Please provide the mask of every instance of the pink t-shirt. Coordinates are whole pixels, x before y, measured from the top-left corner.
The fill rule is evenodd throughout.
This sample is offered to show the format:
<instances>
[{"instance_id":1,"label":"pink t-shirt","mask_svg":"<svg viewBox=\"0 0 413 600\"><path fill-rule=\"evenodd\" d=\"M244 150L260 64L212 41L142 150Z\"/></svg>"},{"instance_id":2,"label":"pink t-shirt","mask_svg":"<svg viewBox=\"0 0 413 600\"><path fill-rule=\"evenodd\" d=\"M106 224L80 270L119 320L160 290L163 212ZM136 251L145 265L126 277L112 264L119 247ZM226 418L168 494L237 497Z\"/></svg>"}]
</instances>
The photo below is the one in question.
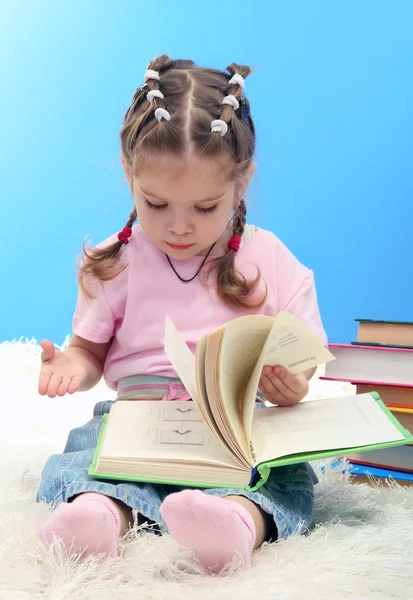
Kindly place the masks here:
<instances>
[{"instance_id":1,"label":"pink t-shirt","mask_svg":"<svg viewBox=\"0 0 413 600\"><path fill-rule=\"evenodd\" d=\"M139 225L135 225L129 243L120 250L122 262L128 262L124 271L112 280L88 282L88 288L95 297L89 300L80 290L73 322L73 333L94 343L104 343L113 338L104 366L104 377L109 387L115 390L120 379L137 375L152 375L168 377L178 377L164 351L164 325L166 316L170 316L182 336L194 353L197 340L203 335L237 317L252 313L246 309L229 308L217 297L215 278L212 274L207 288L202 282L202 278L198 277L189 283L181 282L171 268L164 253L144 235ZM301 264L279 239L272 232L248 226L241 247L235 257L235 268L249 278L254 278L259 267L262 279L258 293L267 285L268 295L263 305L252 312L276 317L279 311L286 310L298 316L325 345L328 341L320 318L313 272ZM186 260L172 263L181 277L188 279L194 275L203 259L198 256ZM116 234L100 245L109 244L117 240Z\"/></svg>"}]
</instances>

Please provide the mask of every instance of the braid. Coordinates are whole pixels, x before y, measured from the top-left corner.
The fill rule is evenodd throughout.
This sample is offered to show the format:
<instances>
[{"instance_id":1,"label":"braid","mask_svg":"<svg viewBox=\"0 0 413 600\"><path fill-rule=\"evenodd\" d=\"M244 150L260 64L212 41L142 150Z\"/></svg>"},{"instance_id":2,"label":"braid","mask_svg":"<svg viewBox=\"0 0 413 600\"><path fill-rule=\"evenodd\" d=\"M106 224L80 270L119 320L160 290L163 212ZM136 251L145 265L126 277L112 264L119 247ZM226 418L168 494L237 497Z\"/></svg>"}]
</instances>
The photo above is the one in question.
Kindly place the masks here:
<instances>
[{"instance_id":1,"label":"braid","mask_svg":"<svg viewBox=\"0 0 413 600\"><path fill-rule=\"evenodd\" d=\"M241 273L236 270L234 265L236 251L230 247L227 252L222 258L218 267L218 280L217 291L219 296L227 305L248 308L256 308L262 305L265 300L267 293L258 298L252 299L251 294L259 284L262 277L258 268L256 278L250 281ZM226 68L232 76L228 90L228 94L224 99L223 103L225 107L219 121L213 121L211 129L213 134L219 131L220 135L215 135L215 139L219 142L225 134L227 129L220 130L219 125L220 121L230 125L236 130L240 119L244 120L246 107L249 117L249 105L244 98L242 85L244 77L248 76L251 71L248 67L240 67L234 63ZM239 204L233 215L233 234L242 237L246 222L247 207L243 198ZM254 132L252 121L249 121L249 128ZM241 78L233 77L240 74ZM216 129L213 123L217 124Z\"/></svg>"},{"instance_id":2,"label":"braid","mask_svg":"<svg viewBox=\"0 0 413 600\"><path fill-rule=\"evenodd\" d=\"M137 210L136 205L135 205L130 213L128 221L127 221L125 226L128 227L132 227L137 218Z\"/></svg>"},{"instance_id":3,"label":"braid","mask_svg":"<svg viewBox=\"0 0 413 600\"><path fill-rule=\"evenodd\" d=\"M124 117L124 126L121 132L122 151L127 162L132 165L134 160L133 151L138 141L142 144L146 137L151 134L154 125L153 119L158 109L163 111L163 118L167 118L166 113L170 116L167 110L160 86L161 76L174 67L174 63L167 55L163 55L149 62L144 84L137 89L134 94L131 105L127 110ZM159 79L154 76L154 74L159 74Z\"/></svg>"},{"instance_id":4,"label":"braid","mask_svg":"<svg viewBox=\"0 0 413 600\"><path fill-rule=\"evenodd\" d=\"M152 77L147 79L146 84L148 91L150 100L149 101L149 107L153 112L155 117L158 110L164 111L163 116L166 120L170 120L170 115L166 108L163 94L160 89L160 79ZM159 77L172 66L172 61L165 54L157 59L155 59L149 64L147 73L153 72L155 73L159 73ZM159 122L163 119L157 117ZM148 93L146 97L148 101ZM154 91L154 94L149 94Z\"/></svg>"},{"instance_id":5,"label":"braid","mask_svg":"<svg viewBox=\"0 0 413 600\"><path fill-rule=\"evenodd\" d=\"M246 222L246 215L247 211L246 206L244 199L242 199L239 205L234 213L233 220L233 233L242 237L244 229Z\"/></svg>"},{"instance_id":6,"label":"braid","mask_svg":"<svg viewBox=\"0 0 413 600\"><path fill-rule=\"evenodd\" d=\"M96 247L87 250L84 243L82 244L83 252L83 261L78 265L78 278L80 287L87 296L91 297L90 292L86 289L85 280L89 277L96 278L102 281L107 281L112 279L122 272L127 264L120 264L118 255L125 242L119 239L108 246L102 248ZM137 218L137 213L136 206L134 206L124 227L131 228Z\"/></svg>"},{"instance_id":7,"label":"braid","mask_svg":"<svg viewBox=\"0 0 413 600\"><path fill-rule=\"evenodd\" d=\"M243 93L243 85L244 79L253 71L247 66L241 66L233 63L226 68L232 77L228 80L228 95L223 99L224 109L219 119L213 121L211 125L212 133L219 132L222 138L227 133L228 125L231 125L237 129L237 125L236 121L240 119L244 121L245 111L246 107L249 115L249 105ZM248 126L253 130L252 121L250 121ZM226 127L222 128L224 123Z\"/></svg>"},{"instance_id":8,"label":"braid","mask_svg":"<svg viewBox=\"0 0 413 600\"><path fill-rule=\"evenodd\" d=\"M230 248L218 262L217 292L219 297L228 305L236 306L246 308L256 308L262 305L267 295L267 292L260 297L251 298L251 293L256 289L262 277L258 268L257 276L253 280L249 280L241 273L235 269L234 261L236 253L234 249ZM233 218L233 234L242 237L246 222L246 215L247 211L245 201L242 199L234 213Z\"/></svg>"}]
</instances>

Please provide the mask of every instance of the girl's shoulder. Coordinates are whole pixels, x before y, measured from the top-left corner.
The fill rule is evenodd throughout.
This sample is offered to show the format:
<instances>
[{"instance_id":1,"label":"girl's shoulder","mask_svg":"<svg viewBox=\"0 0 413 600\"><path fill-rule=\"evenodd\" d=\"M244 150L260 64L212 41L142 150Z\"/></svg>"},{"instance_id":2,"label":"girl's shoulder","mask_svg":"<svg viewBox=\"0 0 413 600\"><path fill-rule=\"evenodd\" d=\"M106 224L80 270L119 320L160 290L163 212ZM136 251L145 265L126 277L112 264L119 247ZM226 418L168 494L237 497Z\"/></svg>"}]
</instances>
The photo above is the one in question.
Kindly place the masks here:
<instances>
[{"instance_id":1,"label":"girl's shoulder","mask_svg":"<svg viewBox=\"0 0 413 600\"><path fill-rule=\"evenodd\" d=\"M254 250L276 252L284 249L288 250L284 243L271 231L262 228L252 224L246 224L244 228L244 232L242 236L242 245L249 249Z\"/></svg>"},{"instance_id":2,"label":"girl's shoulder","mask_svg":"<svg viewBox=\"0 0 413 600\"><path fill-rule=\"evenodd\" d=\"M119 286L128 283L128 279L131 275L135 281L138 273L139 280L141 280L148 276L153 276L153 269L166 269L165 265L164 254L144 234L139 224L135 224L132 228L132 234L128 239L127 244L123 243L116 255L116 262L121 268L118 274L114 278L104 282L104 286L108 288ZM118 231L98 244L96 247L102 249L109 248L114 244L118 242Z\"/></svg>"},{"instance_id":3,"label":"girl's shoulder","mask_svg":"<svg viewBox=\"0 0 413 600\"><path fill-rule=\"evenodd\" d=\"M135 250L137 246L141 244L143 240L143 234L139 224L132 225L132 234L127 243L122 245L119 254L126 252L131 248ZM115 232L105 239L100 242L95 246L98 248L106 248L119 241L118 236L119 232Z\"/></svg>"},{"instance_id":4,"label":"girl's shoulder","mask_svg":"<svg viewBox=\"0 0 413 600\"><path fill-rule=\"evenodd\" d=\"M265 270L277 271L278 275L294 272L303 277L308 276L310 272L298 259L282 240L276 236L273 232L253 225L246 225L244 231L242 238L242 243L244 247L245 258L255 260L261 269L261 264Z\"/></svg>"}]
</instances>

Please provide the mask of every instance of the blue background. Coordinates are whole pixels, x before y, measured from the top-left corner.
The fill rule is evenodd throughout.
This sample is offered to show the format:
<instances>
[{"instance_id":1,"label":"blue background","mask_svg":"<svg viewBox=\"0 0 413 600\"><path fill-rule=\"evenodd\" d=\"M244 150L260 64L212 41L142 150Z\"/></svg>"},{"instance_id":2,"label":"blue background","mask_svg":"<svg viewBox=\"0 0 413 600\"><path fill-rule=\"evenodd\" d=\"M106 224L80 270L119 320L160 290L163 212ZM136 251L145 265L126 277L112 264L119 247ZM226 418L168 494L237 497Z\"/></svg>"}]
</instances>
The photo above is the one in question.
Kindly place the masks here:
<instances>
[{"instance_id":1,"label":"blue background","mask_svg":"<svg viewBox=\"0 0 413 600\"><path fill-rule=\"evenodd\" d=\"M70 1L2 1L0 21L0 201L1 205L0 242L0 341L21 337L51 338L59 344L70 331L76 296L75 258L86 234L96 243L123 226L132 204L120 167L118 133L124 113L151 57L165 52L174 58L190 58L202 65L222 68L234 61L259 67L246 83L258 134L257 175L250 194L250 221L273 230L307 266L315 271L321 310L330 341L348 342L356 337L355 317L413 320L413 212L412 203L413 181L413 5L412 1L283 2L253 3L245 1L207 2Z\"/></svg>"}]
</instances>

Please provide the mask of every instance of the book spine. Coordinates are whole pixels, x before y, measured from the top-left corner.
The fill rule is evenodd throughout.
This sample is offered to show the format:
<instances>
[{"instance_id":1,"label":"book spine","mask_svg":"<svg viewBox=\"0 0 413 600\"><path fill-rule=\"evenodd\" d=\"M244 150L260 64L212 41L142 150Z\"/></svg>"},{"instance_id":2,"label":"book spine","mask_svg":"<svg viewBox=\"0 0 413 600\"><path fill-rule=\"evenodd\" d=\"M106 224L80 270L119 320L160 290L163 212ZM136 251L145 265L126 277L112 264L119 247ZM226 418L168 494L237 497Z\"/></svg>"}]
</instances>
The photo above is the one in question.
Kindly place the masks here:
<instances>
[{"instance_id":1,"label":"book spine","mask_svg":"<svg viewBox=\"0 0 413 600\"><path fill-rule=\"evenodd\" d=\"M256 466L252 469L251 476L251 477L249 485L250 488L255 488L255 487L259 481L261 476Z\"/></svg>"}]
</instances>

